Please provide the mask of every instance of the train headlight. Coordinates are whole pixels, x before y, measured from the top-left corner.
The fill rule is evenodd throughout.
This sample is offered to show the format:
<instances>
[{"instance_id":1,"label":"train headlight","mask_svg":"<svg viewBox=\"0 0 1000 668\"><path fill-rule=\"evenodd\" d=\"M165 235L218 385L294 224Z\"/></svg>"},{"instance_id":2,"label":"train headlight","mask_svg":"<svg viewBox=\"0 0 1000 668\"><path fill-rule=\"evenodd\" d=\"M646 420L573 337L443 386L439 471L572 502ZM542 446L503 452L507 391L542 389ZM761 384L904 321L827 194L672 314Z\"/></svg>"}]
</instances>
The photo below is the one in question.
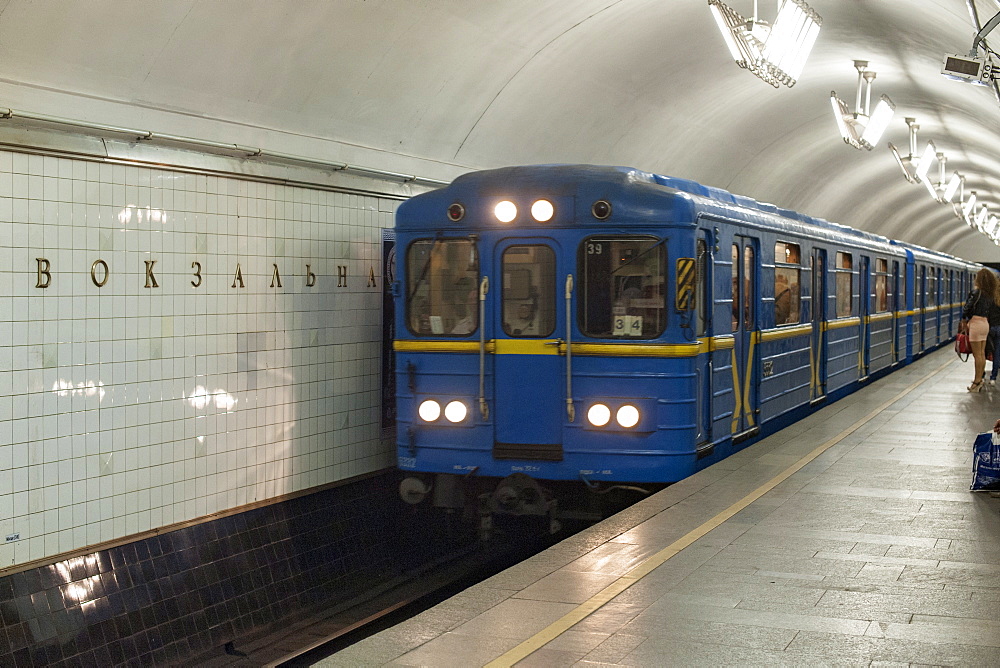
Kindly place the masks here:
<instances>
[{"instance_id":1,"label":"train headlight","mask_svg":"<svg viewBox=\"0 0 1000 668\"><path fill-rule=\"evenodd\" d=\"M508 223L514 220L517 215L517 206L512 202L504 200L498 203L495 207L494 212L497 219L503 223Z\"/></svg>"},{"instance_id":2,"label":"train headlight","mask_svg":"<svg viewBox=\"0 0 1000 668\"><path fill-rule=\"evenodd\" d=\"M592 206L592 215L599 220L605 220L610 217L612 210L611 204L606 200L597 200Z\"/></svg>"},{"instance_id":3,"label":"train headlight","mask_svg":"<svg viewBox=\"0 0 1000 668\"><path fill-rule=\"evenodd\" d=\"M587 415L588 420L594 427L601 427L606 425L610 421L611 415L610 409L605 405L600 403L596 403L589 408Z\"/></svg>"},{"instance_id":4,"label":"train headlight","mask_svg":"<svg viewBox=\"0 0 1000 668\"><path fill-rule=\"evenodd\" d=\"M464 403L456 400L448 403L445 408L444 413L447 420L453 423L458 423L463 421L467 417L468 409Z\"/></svg>"},{"instance_id":5,"label":"train headlight","mask_svg":"<svg viewBox=\"0 0 1000 668\"><path fill-rule=\"evenodd\" d=\"M531 209L531 216L538 222L547 222L551 220L554 214L554 208L551 202L543 199L533 202Z\"/></svg>"},{"instance_id":6,"label":"train headlight","mask_svg":"<svg viewBox=\"0 0 1000 668\"><path fill-rule=\"evenodd\" d=\"M447 212L449 219L453 222L461 221L465 214L465 207L459 203L453 203L448 208Z\"/></svg>"},{"instance_id":7,"label":"train headlight","mask_svg":"<svg viewBox=\"0 0 1000 668\"><path fill-rule=\"evenodd\" d=\"M434 400L428 399L421 403L418 409L418 414L424 421L429 422L435 421L440 417L441 411L440 404Z\"/></svg>"},{"instance_id":8,"label":"train headlight","mask_svg":"<svg viewBox=\"0 0 1000 668\"><path fill-rule=\"evenodd\" d=\"M616 418L619 425L624 428L630 428L638 424L640 416L638 409L634 406L630 405L624 405L617 411Z\"/></svg>"}]
</instances>

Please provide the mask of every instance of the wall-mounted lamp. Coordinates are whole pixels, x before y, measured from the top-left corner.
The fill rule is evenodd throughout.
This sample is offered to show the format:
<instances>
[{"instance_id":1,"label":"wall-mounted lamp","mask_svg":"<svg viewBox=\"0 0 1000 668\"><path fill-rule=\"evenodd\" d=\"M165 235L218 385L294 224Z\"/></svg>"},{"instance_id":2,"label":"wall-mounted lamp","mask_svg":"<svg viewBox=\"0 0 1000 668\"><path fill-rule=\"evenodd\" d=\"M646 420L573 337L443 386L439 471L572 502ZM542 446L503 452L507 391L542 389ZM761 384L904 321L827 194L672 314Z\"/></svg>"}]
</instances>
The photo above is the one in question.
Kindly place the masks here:
<instances>
[{"instance_id":1,"label":"wall-mounted lamp","mask_svg":"<svg viewBox=\"0 0 1000 668\"><path fill-rule=\"evenodd\" d=\"M795 86L818 35L822 21L821 17L802 0L779 0L778 12L772 25L758 19L757 0L753 0L753 14L749 20L720 0L707 0L733 59L739 65L776 88L783 84L789 87Z\"/></svg>"},{"instance_id":2,"label":"wall-mounted lamp","mask_svg":"<svg viewBox=\"0 0 1000 668\"><path fill-rule=\"evenodd\" d=\"M908 127L909 135L909 153L905 156L901 156L897 148L890 142L888 146L896 161L903 172L904 176L908 182L913 183L919 182L915 176L916 166L914 163L916 148L916 134L919 127L915 118L909 117L905 117L905 121Z\"/></svg>"},{"instance_id":3,"label":"wall-mounted lamp","mask_svg":"<svg viewBox=\"0 0 1000 668\"><path fill-rule=\"evenodd\" d=\"M896 106L886 94L881 96L874 112L870 112L871 96L871 83L876 77L876 73L867 69L868 61L855 60L854 65L858 72L858 80L855 110L851 112L844 101L839 98L835 91L831 91L831 102L836 120L843 139L847 144L859 149L863 148L870 151L877 144L892 118Z\"/></svg>"}]
</instances>

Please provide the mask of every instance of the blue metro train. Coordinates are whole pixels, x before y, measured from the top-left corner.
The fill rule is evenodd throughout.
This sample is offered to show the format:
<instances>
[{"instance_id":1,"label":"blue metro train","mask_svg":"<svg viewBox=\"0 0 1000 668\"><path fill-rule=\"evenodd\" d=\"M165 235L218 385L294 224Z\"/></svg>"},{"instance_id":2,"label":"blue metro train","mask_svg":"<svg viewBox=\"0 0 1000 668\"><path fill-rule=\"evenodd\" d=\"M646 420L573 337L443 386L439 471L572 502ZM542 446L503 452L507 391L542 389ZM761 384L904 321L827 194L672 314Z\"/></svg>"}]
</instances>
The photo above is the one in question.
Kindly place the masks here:
<instances>
[{"instance_id":1,"label":"blue metro train","mask_svg":"<svg viewBox=\"0 0 1000 668\"><path fill-rule=\"evenodd\" d=\"M398 466L407 474L400 492L413 504L431 496L435 505L457 507L476 499L491 512L553 515L553 487L567 480L597 491L614 485L676 482L952 339L978 265L684 180L618 167L555 165L505 168L466 174L445 188L414 197L400 206L396 220L397 247L395 328Z\"/></svg>"}]
</instances>

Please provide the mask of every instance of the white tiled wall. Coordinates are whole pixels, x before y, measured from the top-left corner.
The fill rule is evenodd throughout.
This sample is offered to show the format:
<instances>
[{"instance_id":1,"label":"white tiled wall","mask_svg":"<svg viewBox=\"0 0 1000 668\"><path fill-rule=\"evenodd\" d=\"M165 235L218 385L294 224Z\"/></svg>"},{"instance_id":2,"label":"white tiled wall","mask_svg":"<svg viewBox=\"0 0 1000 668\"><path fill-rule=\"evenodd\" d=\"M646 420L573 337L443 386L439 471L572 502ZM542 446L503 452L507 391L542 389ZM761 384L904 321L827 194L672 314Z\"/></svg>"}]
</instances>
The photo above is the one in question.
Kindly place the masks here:
<instances>
[{"instance_id":1,"label":"white tiled wall","mask_svg":"<svg viewBox=\"0 0 1000 668\"><path fill-rule=\"evenodd\" d=\"M391 227L395 201L206 175L0 151L0 568L13 565L390 466L395 459L391 446L380 441L381 227ZM110 269L106 284L98 288L90 271L99 259ZM50 286L40 289L37 257L48 260ZM152 272L158 287L147 289L146 261L155 261ZM347 267L346 286L338 286L338 266ZM238 264L246 287L233 287ZM106 276L100 263L93 272L98 283ZM307 286L306 264L315 276L315 286ZM276 263L282 285L271 288ZM194 261L201 264L201 285L195 274ZM368 286L373 269L377 286Z\"/></svg>"}]
</instances>

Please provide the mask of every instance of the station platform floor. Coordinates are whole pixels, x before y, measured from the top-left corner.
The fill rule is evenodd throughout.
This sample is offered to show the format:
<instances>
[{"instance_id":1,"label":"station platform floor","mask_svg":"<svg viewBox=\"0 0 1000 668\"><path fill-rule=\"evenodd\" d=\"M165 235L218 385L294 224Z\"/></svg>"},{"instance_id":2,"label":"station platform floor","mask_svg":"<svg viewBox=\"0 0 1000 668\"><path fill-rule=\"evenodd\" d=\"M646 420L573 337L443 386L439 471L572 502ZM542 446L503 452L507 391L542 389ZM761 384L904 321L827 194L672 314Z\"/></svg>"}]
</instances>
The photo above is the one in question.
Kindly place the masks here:
<instances>
[{"instance_id":1,"label":"station platform floor","mask_svg":"<svg viewBox=\"0 0 1000 668\"><path fill-rule=\"evenodd\" d=\"M903 665L1000 666L1000 494L970 492L973 439L1000 418L1000 386L968 394L973 362L961 363L949 347L931 354L693 476L398 625L348 647L317 665L329 666L705 666Z\"/></svg>"}]
</instances>

